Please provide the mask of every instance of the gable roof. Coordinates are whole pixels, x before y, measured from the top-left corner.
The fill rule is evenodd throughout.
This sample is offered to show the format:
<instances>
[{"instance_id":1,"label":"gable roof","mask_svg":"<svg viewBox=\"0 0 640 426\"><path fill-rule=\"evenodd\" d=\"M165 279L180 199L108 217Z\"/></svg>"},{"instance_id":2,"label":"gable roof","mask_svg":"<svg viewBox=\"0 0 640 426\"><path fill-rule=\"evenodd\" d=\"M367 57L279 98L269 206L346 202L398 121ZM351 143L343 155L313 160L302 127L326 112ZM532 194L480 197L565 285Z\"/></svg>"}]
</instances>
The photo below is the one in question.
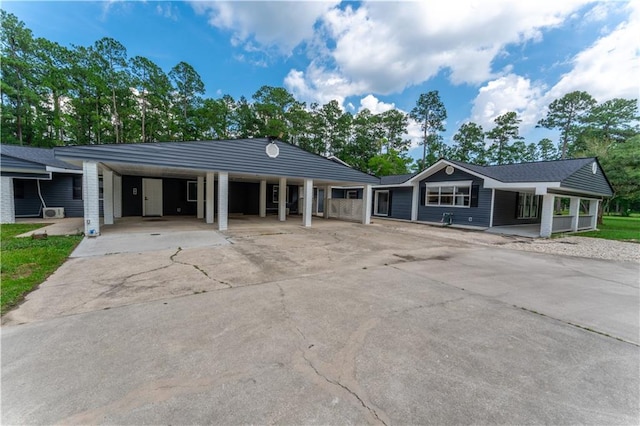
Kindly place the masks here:
<instances>
[{"instance_id":1,"label":"gable roof","mask_svg":"<svg viewBox=\"0 0 640 426\"><path fill-rule=\"evenodd\" d=\"M266 147L271 141L264 138L253 138L249 139L181 142L90 145L55 148L55 157L79 164L84 160L98 161L103 163L124 164L154 167L161 167L202 171L222 171L231 173L315 179L329 181L368 184L379 184L379 178L369 175L316 154L311 153L291 144L280 141L275 142L279 149L279 155L275 158L270 158L265 152Z\"/></svg>"},{"instance_id":2,"label":"gable roof","mask_svg":"<svg viewBox=\"0 0 640 426\"><path fill-rule=\"evenodd\" d=\"M447 160L451 163L491 178L501 182L509 183L520 182L560 182L566 179L586 165L592 163L597 159L593 158L584 158L522 163L500 165L480 166L452 160Z\"/></svg>"},{"instance_id":3,"label":"gable roof","mask_svg":"<svg viewBox=\"0 0 640 426\"><path fill-rule=\"evenodd\" d=\"M24 146L0 144L0 152L2 156L11 158L15 164L21 163L23 164L32 166L39 165L46 169L47 166L56 168L74 170L79 170L80 167L65 162L55 157L53 149L47 148L26 147Z\"/></svg>"}]
</instances>

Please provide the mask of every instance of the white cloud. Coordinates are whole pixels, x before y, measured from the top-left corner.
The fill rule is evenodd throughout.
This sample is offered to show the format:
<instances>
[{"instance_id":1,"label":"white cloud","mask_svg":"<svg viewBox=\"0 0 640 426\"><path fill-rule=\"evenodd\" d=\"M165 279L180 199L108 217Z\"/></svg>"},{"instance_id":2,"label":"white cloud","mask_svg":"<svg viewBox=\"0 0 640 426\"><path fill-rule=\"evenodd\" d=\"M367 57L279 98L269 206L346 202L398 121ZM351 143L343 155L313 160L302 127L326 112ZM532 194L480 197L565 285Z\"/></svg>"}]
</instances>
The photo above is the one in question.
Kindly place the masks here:
<instances>
[{"instance_id":1,"label":"white cloud","mask_svg":"<svg viewBox=\"0 0 640 426\"><path fill-rule=\"evenodd\" d=\"M371 94L370 94L360 100L360 107L357 112L367 109L374 115L382 113L395 108L395 103L386 103L380 100Z\"/></svg>"},{"instance_id":2,"label":"white cloud","mask_svg":"<svg viewBox=\"0 0 640 426\"><path fill-rule=\"evenodd\" d=\"M478 94L473 103L471 115L471 121L481 125L486 131L494 127L494 119L498 116L510 111L516 111L522 121L520 126L521 132L533 127L539 119L540 104L543 100L544 86L532 82L528 79L514 74L509 74L490 81L478 90Z\"/></svg>"},{"instance_id":3,"label":"white cloud","mask_svg":"<svg viewBox=\"0 0 640 426\"><path fill-rule=\"evenodd\" d=\"M242 45L252 38L263 47L269 48L274 47L286 54L290 53L296 46L306 39L310 39L314 33L314 24L324 13L340 2L335 0L322 2L312 1L282 2L266 1L248 1L230 2L208 1L191 1L192 8L198 13L208 15L210 25L220 29L233 31L232 44L237 45Z\"/></svg>"}]
</instances>

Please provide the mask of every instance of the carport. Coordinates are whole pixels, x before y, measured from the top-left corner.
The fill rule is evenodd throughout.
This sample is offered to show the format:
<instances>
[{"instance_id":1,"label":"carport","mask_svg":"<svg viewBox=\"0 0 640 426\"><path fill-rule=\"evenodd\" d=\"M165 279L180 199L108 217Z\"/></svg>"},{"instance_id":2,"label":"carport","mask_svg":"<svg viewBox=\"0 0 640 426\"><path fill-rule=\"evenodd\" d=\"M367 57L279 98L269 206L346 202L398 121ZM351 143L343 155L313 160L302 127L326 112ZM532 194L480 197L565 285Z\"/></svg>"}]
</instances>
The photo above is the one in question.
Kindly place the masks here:
<instances>
[{"instance_id":1,"label":"carport","mask_svg":"<svg viewBox=\"0 0 640 426\"><path fill-rule=\"evenodd\" d=\"M252 139L188 142L172 142L141 144L117 144L64 147L55 149L55 157L83 167L83 191L85 235L95 236L100 234L101 216L108 227L125 216L154 217L181 215L195 217L208 224L217 223L217 229L223 231L229 227L229 214L251 214L264 218L270 213L277 214L279 221L286 221L289 215L295 213L301 214L303 226L311 226L312 217L320 205L327 205L332 186L358 185L364 189L361 223L370 223L371 185L379 182L378 178L355 170L341 163L308 152L298 147L281 141L261 139ZM323 203L314 202L314 192L324 198ZM99 205L102 199L104 204L102 212ZM322 214L328 218L328 208Z\"/></svg>"}]
</instances>

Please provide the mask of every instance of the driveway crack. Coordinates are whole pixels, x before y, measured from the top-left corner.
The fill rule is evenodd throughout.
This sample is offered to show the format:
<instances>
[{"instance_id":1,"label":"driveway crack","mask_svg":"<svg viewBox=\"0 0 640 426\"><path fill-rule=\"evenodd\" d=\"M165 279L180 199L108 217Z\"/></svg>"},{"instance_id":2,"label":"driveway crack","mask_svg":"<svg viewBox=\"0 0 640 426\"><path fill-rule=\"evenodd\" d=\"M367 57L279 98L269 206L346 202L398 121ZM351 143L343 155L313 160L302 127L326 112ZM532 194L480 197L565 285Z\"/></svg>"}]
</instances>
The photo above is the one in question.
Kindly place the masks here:
<instances>
[{"instance_id":1,"label":"driveway crack","mask_svg":"<svg viewBox=\"0 0 640 426\"><path fill-rule=\"evenodd\" d=\"M177 251L172 255L170 257L171 262L174 264L179 264L192 267L198 271L210 280L225 286L228 288L234 288L230 283L216 279L212 277L204 270L199 266L195 264L190 263L177 260L175 259L182 250L182 248L178 247Z\"/></svg>"}]
</instances>

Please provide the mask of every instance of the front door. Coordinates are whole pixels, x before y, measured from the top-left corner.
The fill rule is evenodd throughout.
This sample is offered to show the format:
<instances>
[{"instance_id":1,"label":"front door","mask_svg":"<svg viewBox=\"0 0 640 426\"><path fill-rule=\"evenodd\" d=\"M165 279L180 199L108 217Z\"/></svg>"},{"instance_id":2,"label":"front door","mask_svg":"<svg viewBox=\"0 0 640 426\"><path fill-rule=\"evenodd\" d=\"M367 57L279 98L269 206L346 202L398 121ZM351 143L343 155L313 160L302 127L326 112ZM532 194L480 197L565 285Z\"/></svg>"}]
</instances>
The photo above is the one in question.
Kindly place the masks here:
<instances>
[{"instance_id":1,"label":"front door","mask_svg":"<svg viewBox=\"0 0 640 426\"><path fill-rule=\"evenodd\" d=\"M162 184L162 179L153 179L143 178L143 216L163 216L163 211Z\"/></svg>"},{"instance_id":2,"label":"front door","mask_svg":"<svg viewBox=\"0 0 640 426\"><path fill-rule=\"evenodd\" d=\"M374 214L380 216L388 216L389 212L389 191L376 191L375 196L375 207Z\"/></svg>"}]
</instances>

